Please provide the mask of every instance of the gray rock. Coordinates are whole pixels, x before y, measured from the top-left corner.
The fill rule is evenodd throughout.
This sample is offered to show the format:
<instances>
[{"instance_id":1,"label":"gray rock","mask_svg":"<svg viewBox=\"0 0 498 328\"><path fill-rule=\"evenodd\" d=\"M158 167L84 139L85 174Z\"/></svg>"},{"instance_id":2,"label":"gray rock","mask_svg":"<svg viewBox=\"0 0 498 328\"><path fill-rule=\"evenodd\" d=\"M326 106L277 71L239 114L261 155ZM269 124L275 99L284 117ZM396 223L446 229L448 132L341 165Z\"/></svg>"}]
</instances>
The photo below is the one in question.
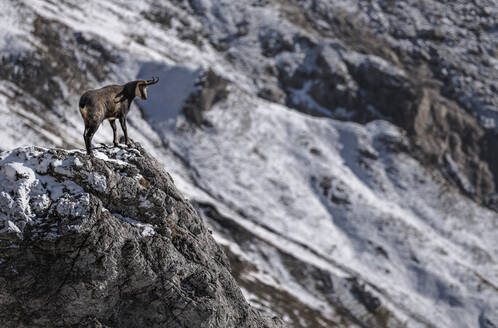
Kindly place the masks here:
<instances>
[{"instance_id":1,"label":"gray rock","mask_svg":"<svg viewBox=\"0 0 498 328\"><path fill-rule=\"evenodd\" d=\"M186 117L192 122L199 125L206 123L203 117L203 112L208 110L218 101L226 97L228 90L227 92L228 81L217 74L213 70L209 69L210 70L203 71L195 83L196 89L189 97L186 101L183 111Z\"/></svg>"},{"instance_id":2,"label":"gray rock","mask_svg":"<svg viewBox=\"0 0 498 328\"><path fill-rule=\"evenodd\" d=\"M294 46L292 40L278 30L271 28L263 28L259 34L259 39L261 47L262 54L267 57L272 57L284 51L292 51Z\"/></svg>"},{"instance_id":3,"label":"gray rock","mask_svg":"<svg viewBox=\"0 0 498 328\"><path fill-rule=\"evenodd\" d=\"M137 145L135 149L97 149L96 159L90 160L82 152L31 147L0 153L0 276L0 321L4 327L283 327L279 320L266 318L247 304L231 273L227 259L222 249L217 245L193 207L177 190L172 179L158 162Z\"/></svg>"}]
</instances>

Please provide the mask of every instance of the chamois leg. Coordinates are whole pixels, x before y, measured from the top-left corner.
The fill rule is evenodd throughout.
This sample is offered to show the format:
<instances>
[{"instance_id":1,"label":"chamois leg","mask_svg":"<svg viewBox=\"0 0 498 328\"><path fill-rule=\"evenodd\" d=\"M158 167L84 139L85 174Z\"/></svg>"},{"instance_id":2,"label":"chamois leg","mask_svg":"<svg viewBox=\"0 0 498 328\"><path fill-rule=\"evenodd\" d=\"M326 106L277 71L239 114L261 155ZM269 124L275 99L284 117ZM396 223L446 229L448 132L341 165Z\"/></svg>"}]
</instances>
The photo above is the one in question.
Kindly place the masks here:
<instances>
[{"instance_id":1,"label":"chamois leg","mask_svg":"<svg viewBox=\"0 0 498 328\"><path fill-rule=\"evenodd\" d=\"M98 126L90 125L92 126L85 127L84 137L87 153L89 155L92 157L93 157L92 147L91 142L94 135L98 128Z\"/></svg>"},{"instance_id":2,"label":"chamois leg","mask_svg":"<svg viewBox=\"0 0 498 328\"><path fill-rule=\"evenodd\" d=\"M87 138L88 128L85 124L84 134L83 135L85 143L87 154L91 153L89 152L89 148L90 148L87 142Z\"/></svg>"},{"instance_id":3,"label":"chamois leg","mask_svg":"<svg viewBox=\"0 0 498 328\"><path fill-rule=\"evenodd\" d=\"M115 147L119 147L119 142L117 134L117 129L116 125L115 120L109 120L109 122L112 128L113 132L113 143Z\"/></svg>"},{"instance_id":4,"label":"chamois leg","mask_svg":"<svg viewBox=\"0 0 498 328\"><path fill-rule=\"evenodd\" d=\"M132 145L128 137L127 131L126 118L123 114L119 119L122 129L124 133L125 138L125 142L128 147L132 147Z\"/></svg>"}]
</instances>

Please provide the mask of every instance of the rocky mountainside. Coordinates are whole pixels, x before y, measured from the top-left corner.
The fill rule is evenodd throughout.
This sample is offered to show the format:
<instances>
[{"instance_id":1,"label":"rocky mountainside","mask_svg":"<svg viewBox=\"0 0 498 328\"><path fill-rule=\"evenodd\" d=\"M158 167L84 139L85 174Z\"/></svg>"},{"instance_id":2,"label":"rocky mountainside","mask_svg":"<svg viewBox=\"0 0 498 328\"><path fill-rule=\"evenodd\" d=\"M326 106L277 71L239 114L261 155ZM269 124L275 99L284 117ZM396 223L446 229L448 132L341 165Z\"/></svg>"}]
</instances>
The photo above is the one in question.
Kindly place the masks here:
<instances>
[{"instance_id":1,"label":"rocky mountainside","mask_svg":"<svg viewBox=\"0 0 498 328\"><path fill-rule=\"evenodd\" d=\"M222 244L236 278L251 305L282 318L289 327L498 327L498 223L496 187L498 182L497 132L496 128L498 64L498 7L494 0L460 1L309 0L269 1L198 0L140 1L110 0L95 2L25 0L0 3L0 149L5 150L31 145L77 149L83 147L83 123L76 106L84 90L158 75L162 82L149 89L149 100L135 102L129 116L129 135L151 153L171 174L179 190L195 205L212 230L216 241ZM104 123L93 141L111 143L112 130Z\"/></svg>"},{"instance_id":2,"label":"rocky mountainside","mask_svg":"<svg viewBox=\"0 0 498 328\"><path fill-rule=\"evenodd\" d=\"M176 188L170 175L140 147L133 149L99 150L97 159L89 160L83 152L31 147L0 153L0 217L3 228L0 232L1 253L0 258L0 321L3 327L273 327L283 327L278 320L265 319L247 304L231 273L228 261L222 249L217 245L195 210Z\"/></svg>"},{"instance_id":3,"label":"rocky mountainside","mask_svg":"<svg viewBox=\"0 0 498 328\"><path fill-rule=\"evenodd\" d=\"M244 2L225 1L220 5L206 1L193 2L192 11L199 16L210 42L218 49L222 49L226 60L253 80L249 85L259 96L311 114L363 123L377 119L386 119L406 130L414 143L412 152L426 165L442 169L451 181L474 199L486 202L498 180L498 161L492 151L497 147L498 71L498 38L497 33L498 7L495 1L438 1L434 0L414 1L317 1L256 2L247 7Z\"/></svg>"}]
</instances>

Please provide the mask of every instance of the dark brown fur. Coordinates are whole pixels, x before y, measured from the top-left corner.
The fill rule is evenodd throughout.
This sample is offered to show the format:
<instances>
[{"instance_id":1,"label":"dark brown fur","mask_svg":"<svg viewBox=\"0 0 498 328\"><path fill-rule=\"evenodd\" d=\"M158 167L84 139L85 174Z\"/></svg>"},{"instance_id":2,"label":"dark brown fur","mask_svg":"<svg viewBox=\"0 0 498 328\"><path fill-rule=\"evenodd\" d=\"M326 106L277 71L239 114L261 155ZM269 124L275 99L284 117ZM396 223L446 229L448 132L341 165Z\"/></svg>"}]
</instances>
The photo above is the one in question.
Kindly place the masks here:
<instances>
[{"instance_id":1,"label":"dark brown fur","mask_svg":"<svg viewBox=\"0 0 498 328\"><path fill-rule=\"evenodd\" d=\"M79 109L85 123L84 137L87 154L93 157L91 141L95 133L103 121L107 119L110 123L113 130L113 142L115 146L119 146L119 142L117 136L117 130L115 120L119 120L125 137L125 142L127 146L131 146L127 133L126 118L133 100L137 96L144 100L147 99L147 87L158 82L159 79L151 80L140 80L129 82L123 85L114 85L106 86L100 89L87 91L81 97L79 103Z\"/></svg>"}]
</instances>

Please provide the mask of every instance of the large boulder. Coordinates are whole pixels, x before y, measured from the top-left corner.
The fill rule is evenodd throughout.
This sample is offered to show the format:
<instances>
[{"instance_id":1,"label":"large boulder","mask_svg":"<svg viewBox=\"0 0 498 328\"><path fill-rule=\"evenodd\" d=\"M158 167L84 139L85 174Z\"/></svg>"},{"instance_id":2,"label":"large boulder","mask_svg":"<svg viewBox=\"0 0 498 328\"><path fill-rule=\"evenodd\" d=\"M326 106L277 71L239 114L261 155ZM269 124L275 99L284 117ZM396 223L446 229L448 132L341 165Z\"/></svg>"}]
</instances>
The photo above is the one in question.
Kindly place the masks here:
<instances>
[{"instance_id":1,"label":"large boulder","mask_svg":"<svg viewBox=\"0 0 498 328\"><path fill-rule=\"evenodd\" d=\"M228 92L227 92L228 81L216 73L212 69L208 69L199 74L199 75L195 82L195 87L194 89L187 99L182 110L188 120L196 124L201 125L206 122L203 116L205 112L211 109L216 102L226 97Z\"/></svg>"},{"instance_id":2,"label":"large boulder","mask_svg":"<svg viewBox=\"0 0 498 328\"><path fill-rule=\"evenodd\" d=\"M248 305L232 275L224 252L216 243L193 207L177 190L172 179L158 162L137 145L134 149L97 149L96 158L91 160L80 151L71 151L33 147L21 148L0 154L0 321L3 327L281 327L280 321L266 318Z\"/></svg>"}]
</instances>

